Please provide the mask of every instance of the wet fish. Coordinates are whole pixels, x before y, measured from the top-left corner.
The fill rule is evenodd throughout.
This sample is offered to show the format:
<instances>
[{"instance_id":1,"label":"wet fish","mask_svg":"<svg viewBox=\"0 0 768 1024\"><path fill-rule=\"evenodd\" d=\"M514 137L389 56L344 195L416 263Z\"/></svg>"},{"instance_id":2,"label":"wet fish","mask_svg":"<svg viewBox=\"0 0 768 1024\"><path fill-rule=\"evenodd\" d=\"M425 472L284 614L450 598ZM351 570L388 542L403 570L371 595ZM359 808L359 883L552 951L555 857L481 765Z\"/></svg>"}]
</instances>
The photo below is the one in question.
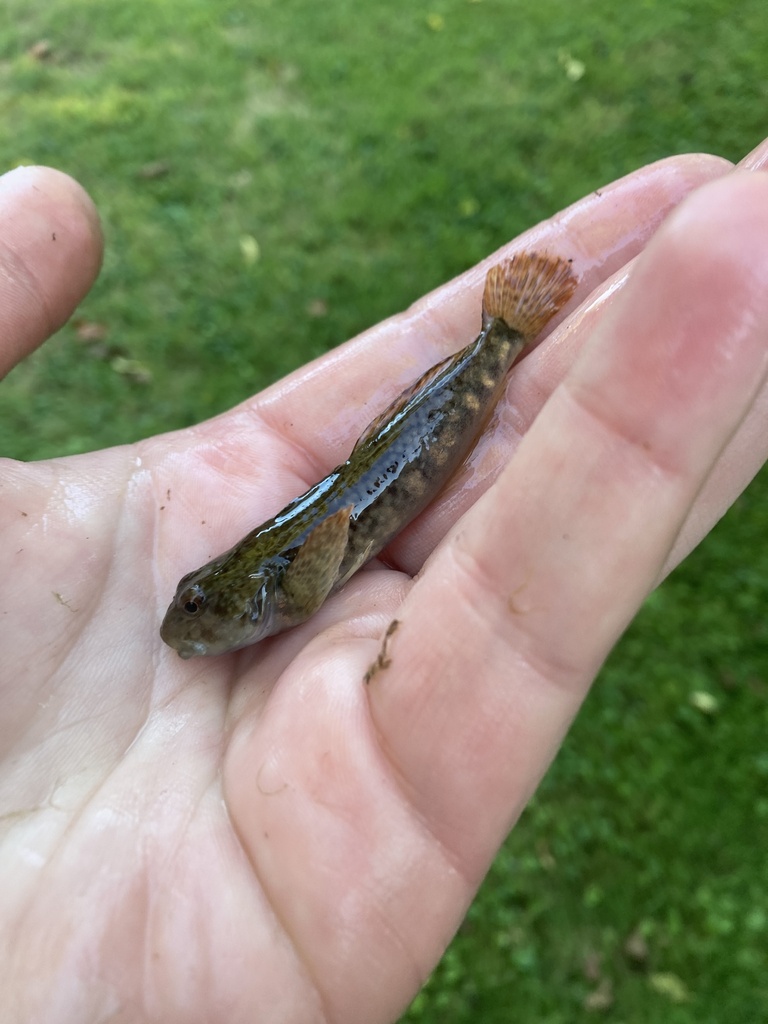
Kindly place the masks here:
<instances>
[{"instance_id":1,"label":"wet fish","mask_svg":"<svg viewBox=\"0 0 768 1024\"><path fill-rule=\"evenodd\" d=\"M182 578L161 627L161 638L184 658L230 652L303 622L430 503L469 453L505 385L506 374L524 347L571 297L577 282L566 259L523 252L490 268L484 286L481 333L472 343L427 371L370 424L345 462L222 555Z\"/></svg>"}]
</instances>

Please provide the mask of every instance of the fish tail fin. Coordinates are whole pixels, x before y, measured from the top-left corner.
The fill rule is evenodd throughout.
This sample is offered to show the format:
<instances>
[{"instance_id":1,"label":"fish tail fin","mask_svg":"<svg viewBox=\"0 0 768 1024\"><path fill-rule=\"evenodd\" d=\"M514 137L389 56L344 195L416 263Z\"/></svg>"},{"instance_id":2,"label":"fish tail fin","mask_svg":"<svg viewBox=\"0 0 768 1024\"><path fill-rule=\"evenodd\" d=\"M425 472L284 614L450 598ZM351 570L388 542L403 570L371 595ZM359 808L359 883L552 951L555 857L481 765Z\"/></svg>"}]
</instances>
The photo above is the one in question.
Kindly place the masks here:
<instances>
[{"instance_id":1,"label":"fish tail fin","mask_svg":"<svg viewBox=\"0 0 768 1024\"><path fill-rule=\"evenodd\" d=\"M524 251L491 267L486 277L483 299L483 324L497 318L503 320L508 327L528 339L535 337L573 294L577 281L568 260L540 253Z\"/></svg>"}]
</instances>

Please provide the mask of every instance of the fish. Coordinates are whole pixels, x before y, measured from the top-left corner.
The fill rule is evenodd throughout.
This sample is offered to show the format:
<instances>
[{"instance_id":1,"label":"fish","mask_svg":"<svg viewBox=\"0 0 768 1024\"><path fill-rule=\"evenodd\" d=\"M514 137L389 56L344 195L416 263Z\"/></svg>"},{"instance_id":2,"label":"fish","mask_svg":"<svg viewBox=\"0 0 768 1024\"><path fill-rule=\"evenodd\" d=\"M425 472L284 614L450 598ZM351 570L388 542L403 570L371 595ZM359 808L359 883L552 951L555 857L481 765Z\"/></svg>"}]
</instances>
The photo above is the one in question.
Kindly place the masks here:
<instances>
[{"instance_id":1,"label":"fish","mask_svg":"<svg viewBox=\"0 0 768 1024\"><path fill-rule=\"evenodd\" d=\"M347 460L220 556L182 577L160 628L161 638L183 658L230 653L305 622L369 560L378 553L438 495L470 453L505 387L507 375L520 354L573 295L577 281L568 259L530 250L491 266L485 278L480 333L474 341L426 371L367 426Z\"/></svg>"}]
</instances>

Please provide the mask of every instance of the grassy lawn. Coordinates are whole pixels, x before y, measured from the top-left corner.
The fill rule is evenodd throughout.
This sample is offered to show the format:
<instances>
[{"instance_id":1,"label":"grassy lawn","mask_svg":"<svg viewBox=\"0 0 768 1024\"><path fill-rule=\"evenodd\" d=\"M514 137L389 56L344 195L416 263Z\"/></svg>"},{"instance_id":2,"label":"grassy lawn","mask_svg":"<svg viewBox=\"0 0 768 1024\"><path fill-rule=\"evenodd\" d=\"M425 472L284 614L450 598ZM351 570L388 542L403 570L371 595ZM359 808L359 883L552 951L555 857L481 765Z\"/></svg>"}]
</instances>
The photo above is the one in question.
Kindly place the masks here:
<instances>
[{"instance_id":1,"label":"grassy lawn","mask_svg":"<svg viewBox=\"0 0 768 1024\"><path fill-rule=\"evenodd\" d=\"M367 6L347 0L136 0L126 5L89 0L5 0L0 19L0 147L3 169L25 162L50 163L76 176L96 199L104 221L108 248L102 278L72 323L1 385L0 452L33 459L126 441L207 418L413 300L527 227L615 177L669 153L706 149L736 160L768 134L768 21L763 0L615 3L515 3L510 0L389 0ZM701 1024L768 1021L768 477L764 472L697 553L654 595L615 652L544 785L500 855L456 940L404 1019L410 1022L580 1022Z\"/></svg>"}]
</instances>

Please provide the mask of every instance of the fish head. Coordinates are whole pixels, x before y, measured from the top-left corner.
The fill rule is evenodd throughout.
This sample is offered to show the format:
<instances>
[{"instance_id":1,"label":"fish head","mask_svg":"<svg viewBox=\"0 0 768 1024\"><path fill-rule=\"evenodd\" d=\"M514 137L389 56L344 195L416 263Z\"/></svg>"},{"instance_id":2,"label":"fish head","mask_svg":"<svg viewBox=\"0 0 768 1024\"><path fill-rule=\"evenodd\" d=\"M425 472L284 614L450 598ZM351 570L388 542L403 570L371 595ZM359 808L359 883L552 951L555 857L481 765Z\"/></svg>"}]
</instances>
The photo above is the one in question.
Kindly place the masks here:
<instances>
[{"instance_id":1,"label":"fish head","mask_svg":"<svg viewBox=\"0 0 768 1024\"><path fill-rule=\"evenodd\" d=\"M227 586L226 574L220 575L214 562L182 578L164 618L160 631L163 641L176 650L182 658L228 653L253 643L275 632L271 580L270 575L249 575L247 588Z\"/></svg>"}]
</instances>

